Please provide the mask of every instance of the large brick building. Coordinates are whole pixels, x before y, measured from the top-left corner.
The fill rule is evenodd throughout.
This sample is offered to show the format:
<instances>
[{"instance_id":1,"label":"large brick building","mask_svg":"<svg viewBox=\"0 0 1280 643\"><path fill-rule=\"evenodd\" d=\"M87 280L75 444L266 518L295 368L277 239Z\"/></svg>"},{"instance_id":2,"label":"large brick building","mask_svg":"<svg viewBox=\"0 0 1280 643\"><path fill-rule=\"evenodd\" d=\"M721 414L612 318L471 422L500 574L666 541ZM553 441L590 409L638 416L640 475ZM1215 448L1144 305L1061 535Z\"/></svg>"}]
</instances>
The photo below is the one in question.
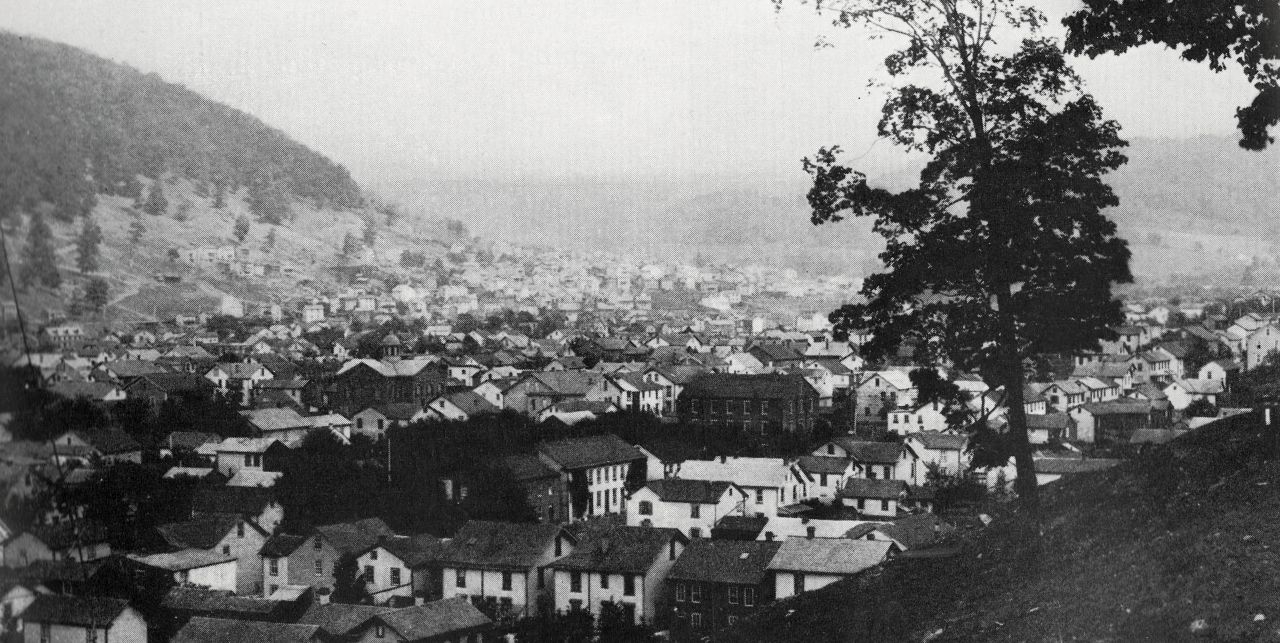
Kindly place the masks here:
<instances>
[{"instance_id":1,"label":"large brick building","mask_svg":"<svg viewBox=\"0 0 1280 643\"><path fill-rule=\"evenodd\" d=\"M676 403L677 414L682 421L691 426L708 430L721 429L761 433L776 433L783 432L808 434L812 432L820 394L799 374L747 375L712 373L698 376L686 384Z\"/></svg>"},{"instance_id":2,"label":"large brick building","mask_svg":"<svg viewBox=\"0 0 1280 643\"><path fill-rule=\"evenodd\" d=\"M327 394L328 406L349 417L369 407L389 403L410 403L423 409L428 402L445 391L448 381L447 367L443 364L422 358L406 359L390 356L381 360L363 359L348 361L337 373Z\"/></svg>"}]
</instances>

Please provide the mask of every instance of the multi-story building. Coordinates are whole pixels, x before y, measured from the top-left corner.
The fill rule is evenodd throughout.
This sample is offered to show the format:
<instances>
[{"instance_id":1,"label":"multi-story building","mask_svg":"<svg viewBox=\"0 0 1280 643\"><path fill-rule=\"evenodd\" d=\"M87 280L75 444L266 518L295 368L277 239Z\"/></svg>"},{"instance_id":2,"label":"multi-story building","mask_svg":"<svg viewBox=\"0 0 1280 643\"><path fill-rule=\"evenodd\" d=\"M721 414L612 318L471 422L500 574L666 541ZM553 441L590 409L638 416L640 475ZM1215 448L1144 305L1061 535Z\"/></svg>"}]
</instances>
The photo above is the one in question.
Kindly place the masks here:
<instances>
[{"instance_id":1,"label":"multi-story building","mask_svg":"<svg viewBox=\"0 0 1280 643\"><path fill-rule=\"evenodd\" d=\"M718 430L760 434L771 433L791 433L805 435L812 434L820 394L801 376L796 374L744 375L711 373L695 377L684 386L676 403L677 413L682 421L693 427L709 431Z\"/></svg>"}]
</instances>

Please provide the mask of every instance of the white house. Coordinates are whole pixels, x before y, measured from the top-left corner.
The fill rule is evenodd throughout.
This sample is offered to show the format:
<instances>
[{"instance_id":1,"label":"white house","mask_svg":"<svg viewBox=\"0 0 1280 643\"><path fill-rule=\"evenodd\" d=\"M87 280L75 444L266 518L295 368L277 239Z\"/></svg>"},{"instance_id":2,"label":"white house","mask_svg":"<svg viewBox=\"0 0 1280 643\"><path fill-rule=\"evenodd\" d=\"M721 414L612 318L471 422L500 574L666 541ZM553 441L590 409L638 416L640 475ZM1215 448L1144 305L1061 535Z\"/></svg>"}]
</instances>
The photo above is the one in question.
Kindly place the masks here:
<instances>
[{"instance_id":1,"label":"white house","mask_svg":"<svg viewBox=\"0 0 1280 643\"><path fill-rule=\"evenodd\" d=\"M678 465L675 476L682 479L732 482L746 493L744 515L777 516L779 509L809 498L812 480L791 461L775 458L733 457L722 456L714 461L686 460Z\"/></svg>"},{"instance_id":2,"label":"white house","mask_svg":"<svg viewBox=\"0 0 1280 643\"><path fill-rule=\"evenodd\" d=\"M128 554L127 559L144 566L170 572L174 581L180 585L192 585L215 590L233 592L237 591L237 562L235 556L201 549L185 549L175 552L146 555Z\"/></svg>"},{"instance_id":3,"label":"white house","mask_svg":"<svg viewBox=\"0 0 1280 643\"><path fill-rule=\"evenodd\" d=\"M601 602L610 601L619 604L637 623L641 620L652 622L657 615L657 606L663 594L663 583L687 543L685 536L674 529L622 526L606 530L588 532L573 552L549 565L554 575L553 593L555 609L563 612L583 610L599 615Z\"/></svg>"},{"instance_id":4,"label":"white house","mask_svg":"<svg viewBox=\"0 0 1280 643\"><path fill-rule=\"evenodd\" d=\"M1183 411L1193 402L1197 400L1205 400L1216 407L1218 398L1225 390L1225 380L1211 379L1180 379L1171 383L1163 389L1171 407L1177 411Z\"/></svg>"},{"instance_id":5,"label":"white house","mask_svg":"<svg viewBox=\"0 0 1280 643\"><path fill-rule=\"evenodd\" d=\"M838 494L841 502L844 506L856 508L863 516L878 518L895 518L906 499L908 491L906 482L900 480L849 478Z\"/></svg>"},{"instance_id":6,"label":"white house","mask_svg":"<svg viewBox=\"0 0 1280 643\"><path fill-rule=\"evenodd\" d=\"M730 482L668 478L650 481L627 499L627 525L676 529L692 538L709 537L714 526L725 515L742 515L747 493Z\"/></svg>"},{"instance_id":7,"label":"white house","mask_svg":"<svg viewBox=\"0 0 1280 643\"><path fill-rule=\"evenodd\" d=\"M855 477L859 468L852 458L816 455L800 456L797 461L797 466L806 473L811 481L810 498L816 498L827 503L834 502L838 493L844 486L846 480Z\"/></svg>"},{"instance_id":8,"label":"white house","mask_svg":"<svg viewBox=\"0 0 1280 643\"><path fill-rule=\"evenodd\" d=\"M919 457L923 466L936 465L941 473L954 476L963 474L968 467L968 457L965 451L967 444L967 437L963 435L930 431L910 434L904 441Z\"/></svg>"},{"instance_id":9,"label":"white house","mask_svg":"<svg viewBox=\"0 0 1280 643\"><path fill-rule=\"evenodd\" d=\"M254 438L232 437L224 440L211 448L215 455L215 469L229 478L234 476L239 470L264 471L264 455L276 444L284 444L274 438Z\"/></svg>"},{"instance_id":10,"label":"white house","mask_svg":"<svg viewBox=\"0 0 1280 643\"><path fill-rule=\"evenodd\" d=\"M912 408L902 408L889 412L887 416L887 423L888 431L900 435L904 435L924 431L943 431L948 427L947 419L939 402L934 401Z\"/></svg>"},{"instance_id":11,"label":"white house","mask_svg":"<svg viewBox=\"0 0 1280 643\"><path fill-rule=\"evenodd\" d=\"M1280 328L1274 323L1269 323L1249 333L1245 341L1244 360L1244 370L1252 370L1263 364L1269 354L1273 352L1280 352Z\"/></svg>"},{"instance_id":12,"label":"white house","mask_svg":"<svg viewBox=\"0 0 1280 643\"><path fill-rule=\"evenodd\" d=\"M450 541L443 546L435 563L442 568L443 597L492 597L506 614L518 616L535 615L540 597L552 601L554 584L547 566L559 559L572 554L578 539L556 524L516 523L471 520L464 524Z\"/></svg>"},{"instance_id":13,"label":"white house","mask_svg":"<svg viewBox=\"0 0 1280 643\"><path fill-rule=\"evenodd\" d=\"M898 547L890 541L858 540L843 538L790 538L783 542L767 568L775 574L775 597L780 600L803 592L816 590L843 579L849 578L879 564L897 553Z\"/></svg>"}]
</instances>

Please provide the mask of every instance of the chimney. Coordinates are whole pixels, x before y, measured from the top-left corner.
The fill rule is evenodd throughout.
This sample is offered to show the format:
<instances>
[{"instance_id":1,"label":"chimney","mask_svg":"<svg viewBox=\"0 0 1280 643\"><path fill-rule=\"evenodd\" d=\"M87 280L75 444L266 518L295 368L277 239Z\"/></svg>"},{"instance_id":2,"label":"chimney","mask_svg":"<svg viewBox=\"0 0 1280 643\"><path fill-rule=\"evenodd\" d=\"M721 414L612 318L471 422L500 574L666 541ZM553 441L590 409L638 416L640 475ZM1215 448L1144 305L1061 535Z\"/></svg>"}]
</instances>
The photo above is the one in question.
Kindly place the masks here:
<instances>
[{"instance_id":1,"label":"chimney","mask_svg":"<svg viewBox=\"0 0 1280 643\"><path fill-rule=\"evenodd\" d=\"M722 454L720 457L720 462L723 464L727 462L727 456Z\"/></svg>"}]
</instances>

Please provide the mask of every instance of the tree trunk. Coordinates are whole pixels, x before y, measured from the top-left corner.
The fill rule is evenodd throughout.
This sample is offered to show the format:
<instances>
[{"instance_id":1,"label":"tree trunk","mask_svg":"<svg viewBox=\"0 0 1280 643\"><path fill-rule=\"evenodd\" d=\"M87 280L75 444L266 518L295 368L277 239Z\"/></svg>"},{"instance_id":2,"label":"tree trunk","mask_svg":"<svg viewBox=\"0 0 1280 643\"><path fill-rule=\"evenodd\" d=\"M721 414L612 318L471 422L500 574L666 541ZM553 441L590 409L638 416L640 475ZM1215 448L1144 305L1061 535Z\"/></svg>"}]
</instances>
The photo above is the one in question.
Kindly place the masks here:
<instances>
[{"instance_id":1,"label":"tree trunk","mask_svg":"<svg viewBox=\"0 0 1280 643\"><path fill-rule=\"evenodd\" d=\"M1028 436L1026 415L1024 405L1023 387L1025 378L1021 361L1016 350L1011 347L1006 350L1006 357L1003 364L1007 409L1007 443L1015 461L1016 475L1014 486L1020 504L1032 520L1038 520L1039 514L1038 488L1032 451Z\"/></svg>"}]
</instances>

